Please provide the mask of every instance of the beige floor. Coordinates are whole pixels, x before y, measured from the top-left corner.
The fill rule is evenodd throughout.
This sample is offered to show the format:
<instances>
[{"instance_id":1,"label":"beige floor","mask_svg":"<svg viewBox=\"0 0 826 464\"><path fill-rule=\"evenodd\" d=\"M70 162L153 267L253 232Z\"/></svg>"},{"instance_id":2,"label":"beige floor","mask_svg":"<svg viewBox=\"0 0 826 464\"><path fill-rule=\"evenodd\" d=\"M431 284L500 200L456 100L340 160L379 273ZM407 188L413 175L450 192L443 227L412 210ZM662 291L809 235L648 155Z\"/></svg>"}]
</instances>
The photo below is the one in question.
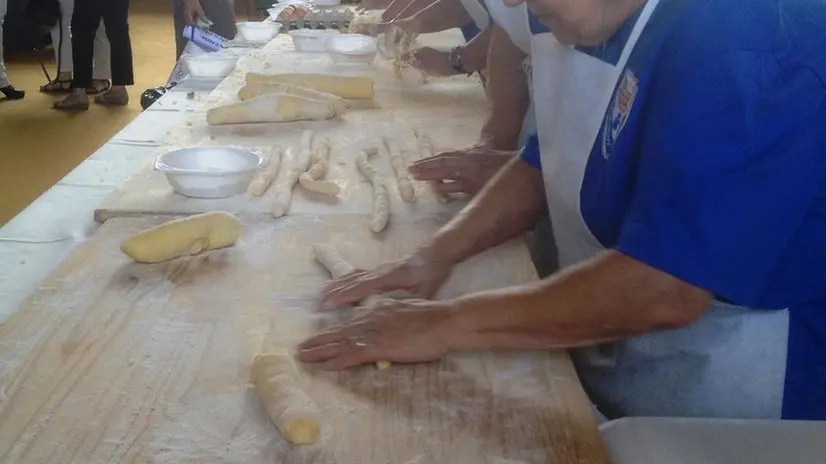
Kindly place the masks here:
<instances>
[{"instance_id":1,"label":"beige floor","mask_svg":"<svg viewBox=\"0 0 826 464\"><path fill-rule=\"evenodd\" d=\"M19 101L5 101L0 103L0 225L5 223L95 151L140 113L139 97L143 90L165 83L174 64L174 41L170 0L132 0L130 20L136 82L131 91L132 100L129 107L112 109L93 106L90 111L76 114L66 114L50 109L54 97L38 92L39 87L46 81L35 56L10 56L6 57L11 83L27 91L26 99ZM45 56L48 64L54 61L50 50ZM53 63L49 70L53 74Z\"/></svg>"}]
</instances>

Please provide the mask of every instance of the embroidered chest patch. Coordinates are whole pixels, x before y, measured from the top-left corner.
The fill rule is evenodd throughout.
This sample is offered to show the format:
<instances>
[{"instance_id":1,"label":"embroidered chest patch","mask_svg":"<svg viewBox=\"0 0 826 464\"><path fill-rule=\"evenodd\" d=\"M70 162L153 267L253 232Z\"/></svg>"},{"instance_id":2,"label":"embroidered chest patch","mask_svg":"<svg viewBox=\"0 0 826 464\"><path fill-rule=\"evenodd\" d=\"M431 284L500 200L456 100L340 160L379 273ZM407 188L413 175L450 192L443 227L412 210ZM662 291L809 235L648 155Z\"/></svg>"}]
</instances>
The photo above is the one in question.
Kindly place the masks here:
<instances>
[{"instance_id":1,"label":"embroidered chest patch","mask_svg":"<svg viewBox=\"0 0 826 464\"><path fill-rule=\"evenodd\" d=\"M612 147L625 126L632 109L638 90L638 79L630 69L626 69L609 106L607 114L603 124L602 145L602 154L605 159L608 158Z\"/></svg>"}]
</instances>

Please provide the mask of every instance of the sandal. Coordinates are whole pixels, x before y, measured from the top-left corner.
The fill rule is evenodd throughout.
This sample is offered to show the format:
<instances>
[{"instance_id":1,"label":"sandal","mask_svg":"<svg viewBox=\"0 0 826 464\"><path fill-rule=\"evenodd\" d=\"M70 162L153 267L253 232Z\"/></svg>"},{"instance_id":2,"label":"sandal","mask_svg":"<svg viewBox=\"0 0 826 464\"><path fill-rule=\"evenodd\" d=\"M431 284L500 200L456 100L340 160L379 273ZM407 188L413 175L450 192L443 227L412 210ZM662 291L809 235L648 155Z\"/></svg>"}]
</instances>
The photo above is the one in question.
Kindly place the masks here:
<instances>
[{"instance_id":1,"label":"sandal","mask_svg":"<svg viewBox=\"0 0 826 464\"><path fill-rule=\"evenodd\" d=\"M129 102L129 96L127 90L121 86L115 89L99 95L94 98L96 104L107 106L126 106Z\"/></svg>"},{"instance_id":2,"label":"sandal","mask_svg":"<svg viewBox=\"0 0 826 464\"><path fill-rule=\"evenodd\" d=\"M94 79L91 87L87 88L86 91L87 95L97 95L105 93L110 90L112 85L110 80L105 79Z\"/></svg>"},{"instance_id":3,"label":"sandal","mask_svg":"<svg viewBox=\"0 0 826 464\"><path fill-rule=\"evenodd\" d=\"M68 93L71 89L72 79L55 79L40 87L40 91L46 93Z\"/></svg>"},{"instance_id":4,"label":"sandal","mask_svg":"<svg viewBox=\"0 0 826 464\"><path fill-rule=\"evenodd\" d=\"M80 93L72 91L64 98L53 103L53 108L58 110L71 111L79 111L88 110L90 105L88 96L84 93Z\"/></svg>"}]
</instances>

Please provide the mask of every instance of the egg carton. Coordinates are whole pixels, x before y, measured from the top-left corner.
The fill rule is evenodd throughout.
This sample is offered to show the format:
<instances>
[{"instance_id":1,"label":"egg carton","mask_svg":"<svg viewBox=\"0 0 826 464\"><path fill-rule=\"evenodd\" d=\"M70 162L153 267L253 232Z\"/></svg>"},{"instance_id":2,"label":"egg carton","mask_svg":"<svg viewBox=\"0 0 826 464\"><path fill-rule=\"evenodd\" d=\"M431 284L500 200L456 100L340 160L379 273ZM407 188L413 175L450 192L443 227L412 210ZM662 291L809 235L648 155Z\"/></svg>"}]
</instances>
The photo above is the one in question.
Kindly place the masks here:
<instances>
[{"instance_id":1,"label":"egg carton","mask_svg":"<svg viewBox=\"0 0 826 464\"><path fill-rule=\"evenodd\" d=\"M351 8L343 7L333 7L327 8L317 7L308 11L304 17L300 19L294 19L287 21L281 20L277 21L282 24L284 28L288 30L301 29L325 29L346 30L349 26L355 14Z\"/></svg>"}]
</instances>

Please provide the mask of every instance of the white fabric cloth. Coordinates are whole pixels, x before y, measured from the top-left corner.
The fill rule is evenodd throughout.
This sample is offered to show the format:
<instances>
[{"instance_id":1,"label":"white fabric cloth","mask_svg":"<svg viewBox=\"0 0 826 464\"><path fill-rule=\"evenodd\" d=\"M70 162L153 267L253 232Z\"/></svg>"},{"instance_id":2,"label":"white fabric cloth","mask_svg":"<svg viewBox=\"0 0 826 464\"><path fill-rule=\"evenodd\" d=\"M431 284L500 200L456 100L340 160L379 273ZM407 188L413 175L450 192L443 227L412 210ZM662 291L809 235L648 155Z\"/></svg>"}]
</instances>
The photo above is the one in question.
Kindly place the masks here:
<instances>
[{"instance_id":1,"label":"white fabric cloth","mask_svg":"<svg viewBox=\"0 0 826 464\"><path fill-rule=\"evenodd\" d=\"M4 61L3 55L4 51L3 46L3 25L5 18L7 10L7 0L0 0L0 88L5 87L9 85L8 77L5 66Z\"/></svg>"},{"instance_id":2,"label":"white fabric cloth","mask_svg":"<svg viewBox=\"0 0 826 464\"><path fill-rule=\"evenodd\" d=\"M75 0L60 0L62 15L61 21L50 31L55 54L55 60L58 67L58 72L73 73L73 60L70 28L72 15L74 10ZM111 80L111 57L110 46L102 19L97 30L94 43L93 74L93 80Z\"/></svg>"},{"instance_id":3,"label":"white fabric cloth","mask_svg":"<svg viewBox=\"0 0 826 464\"><path fill-rule=\"evenodd\" d=\"M494 23L504 30L508 35L514 44L524 52L530 55L531 51L531 34L529 26L528 11L525 2L513 7L507 5L501 0L484 0L488 10L488 12Z\"/></svg>"}]
</instances>

